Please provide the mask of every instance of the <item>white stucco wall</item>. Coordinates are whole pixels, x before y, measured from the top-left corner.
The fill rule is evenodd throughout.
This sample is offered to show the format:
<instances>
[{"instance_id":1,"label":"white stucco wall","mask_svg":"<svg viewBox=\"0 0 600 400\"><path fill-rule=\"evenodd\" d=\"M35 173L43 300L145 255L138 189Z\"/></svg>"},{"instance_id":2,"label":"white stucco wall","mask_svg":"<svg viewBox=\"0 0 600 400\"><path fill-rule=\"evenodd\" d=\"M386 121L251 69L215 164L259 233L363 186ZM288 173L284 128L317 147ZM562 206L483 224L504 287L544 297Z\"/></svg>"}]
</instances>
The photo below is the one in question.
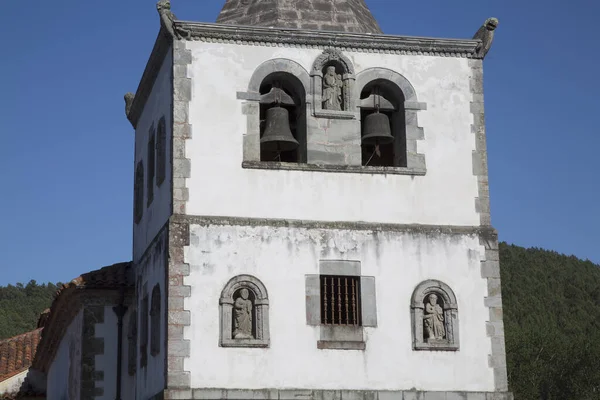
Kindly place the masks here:
<instances>
[{"instance_id":1,"label":"white stucco wall","mask_svg":"<svg viewBox=\"0 0 600 400\"><path fill-rule=\"evenodd\" d=\"M104 355L96 355L95 362L96 371L103 371L104 379L96 382L96 387L103 388L103 396L96 396L97 400L103 399L112 400L116 398L116 365L118 345L118 319L111 306L105 306L104 315L104 323L95 325L95 337L104 339Z\"/></svg>"},{"instance_id":2,"label":"white stucco wall","mask_svg":"<svg viewBox=\"0 0 600 400\"><path fill-rule=\"evenodd\" d=\"M186 262L190 264L191 273L183 282L191 287L191 297L186 299L184 308L191 311L191 326L185 328L184 336L191 343L191 357L185 361L185 370L190 371L192 388L280 388L396 390L405 389L489 391L494 389L493 370L487 365L492 343L486 335L487 308L483 305L487 290L486 281L481 278L480 258L484 252L476 235L454 236L392 232L384 233L378 232L292 228L217 226L191 225L191 246L186 249ZM366 350L318 350L319 328L306 325L305 274L319 274L319 262L323 259L360 260L363 276L376 276L377 328L365 328ZM240 274L252 274L264 283L269 295L270 345L269 349L229 348L219 347L219 295L229 279ZM412 351L410 308L411 295L418 284L427 279L437 279L449 285L457 296L460 328L460 350L456 352Z\"/></svg>"},{"instance_id":3,"label":"white stucco wall","mask_svg":"<svg viewBox=\"0 0 600 400\"><path fill-rule=\"evenodd\" d=\"M136 398L145 399L156 394L164 389L165 381L165 351L164 347L166 331L165 320L166 300L165 289L166 273L167 231L163 230L154 244L149 249L137 268L137 283L136 287L137 295L138 325L138 346L137 369L135 378L136 384ZM143 330L141 325L143 308L142 303L144 296L148 296L149 306L148 310L151 310L152 290L157 283L160 288L161 295L160 336L160 352L156 355L151 355L151 316L147 316L148 326L148 359L147 366L143 368L140 365L140 354L139 347Z\"/></svg>"},{"instance_id":4,"label":"white stucco wall","mask_svg":"<svg viewBox=\"0 0 600 400\"><path fill-rule=\"evenodd\" d=\"M249 81L257 67L266 61L277 58L293 60L309 72L315 59L323 51L316 49L269 47L188 41L186 45L192 51L193 61L188 73L192 81L192 100L189 106L193 138L186 142L186 155L191 161L191 178L186 180L189 191L187 214L336 221L368 221L373 222L466 225L479 225L479 215L475 212L474 198L478 196L476 178L473 174L472 153L475 148L475 135L471 133L472 115L470 111L471 96L469 85L470 70L467 59L442 57L345 52L354 64L357 75L369 68L388 68L406 77L414 87L419 101L427 103L427 110L418 112L419 126L424 127L425 141L418 141L418 152L426 155L427 176L377 175L346 173L327 173L303 171L278 171L242 169L242 136L247 130L247 118L242 112L243 100L236 99L236 92L247 92Z\"/></svg>"},{"instance_id":5,"label":"white stucco wall","mask_svg":"<svg viewBox=\"0 0 600 400\"><path fill-rule=\"evenodd\" d=\"M47 376L47 387L46 392L48 400L70 399L70 392L74 394L78 399L80 394L81 362L81 346L82 332L83 312L81 309L67 329L64 334L54 358L49 368ZM74 382L69 382L69 376L71 368L71 364L73 364L73 376L77 377ZM73 359L71 359L72 354L70 354L72 348L75 350ZM70 346L73 341L73 347Z\"/></svg>"},{"instance_id":6,"label":"white stucco wall","mask_svg":"<svg viewBox=\"0 0 600 400\"><path fill-rule=\"evenodd\" d=\"M5 380L0 382L0 394L17 392L20 388L28 373L28 370L26 370L9 378Z\"/></svg>"},{"instance_id":7,"label":"white stucco wall","mask_svg":"<svg viewBox=\"0 0 600 400\"><path fill-rule=\"evenodd\" d=\"M144 197L143 206L144 210L142 220L137 224L133 223L133 255L134 261L138 260L164 224L170 215L172 199L171 192L171 140L172 115L171 111L172 97L172 51L169 50L164 60L144 109L139 119L135 135L135 154L134 171L139 160L144 160ZM156 131L160 118L165 116L167 137L166 144L166 175L165 180L160 187L156 186L156 175L155 177L154 198L152 204L147 208L147 199L148 191L146 178L148 174L147 150L150 130L153 123Z\"/></svg>"}]
</instances>

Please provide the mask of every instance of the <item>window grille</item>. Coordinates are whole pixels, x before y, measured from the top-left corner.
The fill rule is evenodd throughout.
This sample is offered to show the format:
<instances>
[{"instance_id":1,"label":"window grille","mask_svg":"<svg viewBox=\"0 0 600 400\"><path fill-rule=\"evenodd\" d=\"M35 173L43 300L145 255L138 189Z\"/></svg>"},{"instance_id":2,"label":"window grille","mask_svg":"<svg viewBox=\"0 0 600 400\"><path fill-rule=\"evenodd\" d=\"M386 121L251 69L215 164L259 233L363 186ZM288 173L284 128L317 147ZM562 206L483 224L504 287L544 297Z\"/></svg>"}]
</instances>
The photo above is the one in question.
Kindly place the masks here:
<instances>
[{"instance_id":1,"label":"window grille","mask_svg":"<svg viewBox=\"0 0 600 400\"><path fill-rule=\"evenodd\" d=\"M321 324L328 325L362 326L360 288L360 277L356 276L328 276L320 275L321 301Z\"/></svg>"}]
</instances>

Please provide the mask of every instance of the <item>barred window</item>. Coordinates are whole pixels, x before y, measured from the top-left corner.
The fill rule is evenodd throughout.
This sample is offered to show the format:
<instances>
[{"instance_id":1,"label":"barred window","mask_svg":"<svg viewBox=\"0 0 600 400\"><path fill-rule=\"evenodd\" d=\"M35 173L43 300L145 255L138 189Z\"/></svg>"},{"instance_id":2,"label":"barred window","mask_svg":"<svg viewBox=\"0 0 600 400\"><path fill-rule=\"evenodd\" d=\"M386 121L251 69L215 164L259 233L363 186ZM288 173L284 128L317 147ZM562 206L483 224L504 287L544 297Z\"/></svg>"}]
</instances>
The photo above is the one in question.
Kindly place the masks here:
<instances>
[{"instance_id":1,"label":"barred window","mask_svg":"<svg viewBox=\"0 0 600 400\"><path fill-rule=\"evenodd\" d=\"M360 277L358 276L340 276L320 275L321 324L328 325L362 326Z\"/></svg>"}]
</instances>

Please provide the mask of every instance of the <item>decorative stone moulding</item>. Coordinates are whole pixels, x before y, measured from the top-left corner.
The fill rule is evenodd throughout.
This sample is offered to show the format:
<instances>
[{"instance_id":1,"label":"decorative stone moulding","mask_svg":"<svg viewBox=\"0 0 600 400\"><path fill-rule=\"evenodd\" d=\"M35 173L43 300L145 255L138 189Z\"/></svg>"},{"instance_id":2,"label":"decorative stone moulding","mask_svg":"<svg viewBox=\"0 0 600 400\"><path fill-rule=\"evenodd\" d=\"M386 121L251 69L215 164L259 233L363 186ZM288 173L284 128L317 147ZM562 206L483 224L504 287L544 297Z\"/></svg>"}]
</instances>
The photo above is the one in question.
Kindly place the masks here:
<instances>
[{"instance_id":1,"label":"decorative stone moulding","mask_svg":"<svg viewBox=\"0 0 600 400\"><path fill-rule=\"evenodd\" d=\"M450 287L445 283L435 280L427 280L418 285L413 293L411 304L411 318L413 338L413 350L430 350L455 351L459 350L459 333L458 314L456 298ZM436 337L431 338L432 334L427 335L426 331L435 332ZM437 296L437 302L430 300L432 295Z\"/></svg>"},{"instance_id":2,"label":"decorative stone moulding","mask_svg":"<svg viewBox=\"0 0 600 400\"><path fill-rule=\"evenodd\" d=\"M340 50L328 48L315 60L311 72L313 104L313 110L314 116L320 118L343 119L355 119L357 116L354 94L355 73L353 64L349 58L343 55ZM326 98L339 97L339 104L331 104Z\"/></svg>"},{"instance_id":3,"label":"decorative stone moulding","mask_svg":"<svg viewBox=\"0 0 600 400\"><path fill-rule=\"evenodd\" d=\"M225 347L269 347L269 302L266 288L260 280L250 275L240 275L231 279L223 289L220 299L220 346ZM242 317L249 321L250 327L249 331L242 333L245 329L236 326ZM239 295L245 290L246 296ZM249 301L251 303L249 307L247 305ZM246 311L249 315L243 315Z\"/></svg>"}]
</instances>

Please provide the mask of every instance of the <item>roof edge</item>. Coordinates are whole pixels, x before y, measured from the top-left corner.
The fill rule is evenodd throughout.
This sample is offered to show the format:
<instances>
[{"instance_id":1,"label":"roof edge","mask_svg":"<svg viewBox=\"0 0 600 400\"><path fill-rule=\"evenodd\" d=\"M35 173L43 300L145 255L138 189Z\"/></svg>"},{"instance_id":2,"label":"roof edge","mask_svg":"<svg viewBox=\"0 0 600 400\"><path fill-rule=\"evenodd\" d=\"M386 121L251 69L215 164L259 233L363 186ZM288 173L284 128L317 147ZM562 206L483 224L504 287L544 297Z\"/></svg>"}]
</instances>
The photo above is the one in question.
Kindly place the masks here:
<instances>
[{"instance_id":1,"label":"roof edge","mask_svg":"<svg viewBox=\"0 0 600 400\"><path fill-rule=\"evenodd\" d=\"M217 40L221 42L232 42L248 44L261 43L275 43L279 44L315 47L340 47L359 51L363 50L368 51L376 50L383 53L392 53L479 58L476 50L482 41L477 39L463 39L405 36L369 33L353 33L332 31L287 28L232 25L176 20L174 23L176 34L185 40Z\"/></svg>"}]
</instances>

